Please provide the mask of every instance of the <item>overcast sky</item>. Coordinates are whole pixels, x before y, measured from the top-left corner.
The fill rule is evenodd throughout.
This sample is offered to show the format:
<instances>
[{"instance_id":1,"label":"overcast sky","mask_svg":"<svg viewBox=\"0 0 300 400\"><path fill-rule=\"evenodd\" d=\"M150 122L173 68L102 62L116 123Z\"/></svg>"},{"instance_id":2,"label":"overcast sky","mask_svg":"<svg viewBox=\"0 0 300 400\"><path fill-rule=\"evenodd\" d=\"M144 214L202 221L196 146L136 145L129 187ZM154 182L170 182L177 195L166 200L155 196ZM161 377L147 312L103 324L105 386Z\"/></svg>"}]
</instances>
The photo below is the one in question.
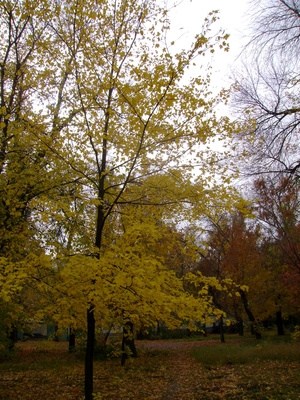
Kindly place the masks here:
<instances>
[{"instance_id":1,"label":"overcast sky","mask_svg":"<svg viewBox=\"0 0 300 400\"><path fill-rule=\"evenodd\" d=\"M172 29L171 31L181 48L188 44L192 41L195 34L200 33L204 19L211 10L219 10L219 21L215 24L216 28L224 28L226 32L230 34L229 42L230 46L230 53L218 52L213 55L212 64L215 72L214 77L224 84L230 74L230 67L234 64L237 57L246 41L246 29L249 24L248 18L246 12L249 8L249 0L182 0L180 4L171 10L171 19ZM167 0L168 7L174 4L174 0Z\"/></svg>"}]
</instances>

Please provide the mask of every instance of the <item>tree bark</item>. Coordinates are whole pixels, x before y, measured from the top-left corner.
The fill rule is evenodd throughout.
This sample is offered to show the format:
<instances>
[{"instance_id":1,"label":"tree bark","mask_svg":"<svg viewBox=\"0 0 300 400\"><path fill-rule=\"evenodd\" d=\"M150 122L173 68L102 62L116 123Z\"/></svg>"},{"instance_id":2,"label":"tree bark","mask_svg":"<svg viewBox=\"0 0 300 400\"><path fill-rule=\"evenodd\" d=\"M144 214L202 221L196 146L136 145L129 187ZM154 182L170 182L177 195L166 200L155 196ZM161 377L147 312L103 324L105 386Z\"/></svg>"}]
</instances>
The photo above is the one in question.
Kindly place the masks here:
<instances>
[{"instance_id":1,"label":"tree bark","mask_svg":"<svg viewBox=\"0 0 300 400\"><path fill-rule=\"evenodd\" d=\"M157 321L157 332L156 336L159 337L161 333L161 329L159 321Z\"/></svg>"},{"instance_id":2,"label":"tree bark","mask_svg":"<svg viewBox=\"0 0 300 400\"><path fill-rule=\"evenodd\" d=\"M244 336L244 324L242 319L241 319L239 320L238 321L238 332L239 336Z\"/></svg>"},{"instance_id":3,"label":"tree bark","mask_svg":"<svg viewBox=\"0 0 300 400\"><path fill-rule=\"evenodd\" d=\"M16 342L17 342L18 338L18 330L13 325L7 332L7 336L9 340L9 350L13 350Z\"/></svg>"},{"instance_id":4,"label":"tree bark","mask_svg":"<svg viewBox=\"0 0 300 400\"><path fill-rule=\"evenodd\" d=\"M276 323L278 335L280 336L284 335L284 329L282 315L281 309L279 309L276 313Z\"/></svg>"},{"instance_id":5,"label":"tree bark","mask_svg":"<svg viewBox=\"0 0 300 400\"><path fill-rule=\"evenodd\" d=\"M58 330L58 326L56 324L55 326L54 341L57 342L59 342Z\"/></svg>"},{"instance_id":6,"label":"tree bark","mask_svg":"<svg viewBox=\"0 0 300 400\"><path fill-rule=\"evenodd\" d=\"M109 330L108 329L104 336L103 340L103 344L105 348L106 347L109 336L111 332L112 326L111 327Z\"/></svg>"},{"instance_id":7,"label":"tree bark","mask_svg":"<svg viewBox=\"0 0 300 400\"><path fill-rule=\"evenodd\" d=\"M85 365L85 400L93 400L93 364L94 358L95 336L95 319L94 306L92 303L87 311L87 340L86 344ZM99 259L102 240L102 235L105 219L104 215L104 211L102 203L97 207L96 233L95 238L95 247L99 249L99 253L95 256ZM100 176L99 187L98 199L104 200L105 189L104 188L105 174L102 175L104 176ZM104 139L103 148L106 150L103 150L102 169L100 170L104 171L106 164L106 151L107 153L106 144L106 138ZM97 281L93 280L92 285ZM106 124L108 124L108 120L107 118ZM107 132L107 127L104 131Z\"/></svg>"},{"instance_id":8,"label":"tree bark","mask_svg":"<svg viewBox=\"0 0 300 400\"><path fill-rule=\"evenodd\" d=\"M239 291L242 301L245 311L246 312L250 322L251 332L253 332L258 340L262 339L262 336L259 330L257 323L251 310L249 307L248 300L245 292L241 289Z\"/></svg>"},{"instance_id":9,"label":"tree bark","mask_svg":"<svg viewBox=\"0 0 300 400\"><path fill-rule=\"evenodd\" d=\"M74 351L75 347L75 334L73 329L71 328L70 327L69 336L69 352L70 352Z\"/></svg>"},{"instance_id":10,"label":"tree bark","mask_svg":"<svg viewBox=\"0 0 300 400\"><path fill-rule=\"evenodd\" d=\"M238 332L239 336L244 336L244 325L242 317L238 311L236 311L235 314L235 318L237 322L238 328Z\"/></svg>"},{"instance_id":11,"label":"tree bark","mask_svg":"<svg viewBox=\"0 0 300 400\"><path fill-rule=\"evenodd\" d=\"M221 343L225 343L224 330L224 325L223 316L221 316L220 319L219 323L220 333L220 337Z\"/></svg>"},{"instance_id":12,"label":"tree bark","mask_svg":"<svg viewBox=\"0 0 300 400\"><path fill-rule=\"evenodd\" d=\"M94 354L95 332L95 323L94 310L92 304L87 311L87 341L85 359L85 400L93 400L93 358Z\"/></svg>"}]
</instances>

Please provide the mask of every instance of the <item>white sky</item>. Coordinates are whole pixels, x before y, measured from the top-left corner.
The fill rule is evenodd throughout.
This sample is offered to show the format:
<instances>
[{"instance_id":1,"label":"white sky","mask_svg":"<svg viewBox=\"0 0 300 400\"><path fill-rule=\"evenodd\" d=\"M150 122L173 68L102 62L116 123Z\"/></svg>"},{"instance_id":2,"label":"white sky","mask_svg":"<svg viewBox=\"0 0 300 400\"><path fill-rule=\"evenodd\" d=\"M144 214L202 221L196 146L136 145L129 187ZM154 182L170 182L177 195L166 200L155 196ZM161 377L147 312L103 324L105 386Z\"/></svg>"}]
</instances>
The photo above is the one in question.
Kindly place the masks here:
<instances>
[{"instance_id":1,"label":"white sky","mask_svg":"<svg viewBox=\"0 0 300 400\"><path fill-rule=\"evenodd\" d=\"M221 27L230 35L229 39L230 49L228 53L221 51L216 52L212 57L212 63L214 71L213 80L214 85L227 86L230 80L226 78L230 75L230 70L242 48L243 43L247 43L246 34L246 29L249 24L247 20L246 12L249 8L249 0L182 0L178 6L172 9L170 14L171 20L171 34L182 48L191 43L195 34L200 33L204 19L211 10L219 10L219 20L212 26L216 26L216 30ZM169 7L174 4L174 0L166 0Z\"/></svg>"}]
</instances>

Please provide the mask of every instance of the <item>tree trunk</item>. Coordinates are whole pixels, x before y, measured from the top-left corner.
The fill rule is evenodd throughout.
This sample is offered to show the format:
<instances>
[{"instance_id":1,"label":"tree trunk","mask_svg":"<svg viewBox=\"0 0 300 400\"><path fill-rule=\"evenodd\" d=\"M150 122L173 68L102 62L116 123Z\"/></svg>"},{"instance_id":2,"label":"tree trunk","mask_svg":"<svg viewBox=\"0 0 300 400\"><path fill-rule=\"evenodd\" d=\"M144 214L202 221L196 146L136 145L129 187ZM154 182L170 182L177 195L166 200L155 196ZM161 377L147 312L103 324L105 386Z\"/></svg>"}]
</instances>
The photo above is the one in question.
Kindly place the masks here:
<instances>
[{"instance_id":1,"label":"tree trunk","mask_svg":"<svg viewBox=\"0 0 300 400\"><path fill-rule=\"evenodd\" d=\"M58 330L58 326L56 325L55 325L54 340L55 342L59 342Z\"/></svg>"},{"instance_id":2,"label":"tree trunk","mask_svg":"<svg viewBox=\"0 0 300 400\"><path fill-rule=\"evenodd\" d=\"M131 357L137 357L137 352L134 341L133 332L133 323L131 322L126 322L123 328L122 349L121 366L124 366L127 358L128 358L128 355L125 348L129 348Z\"/></svg>"},{"instance_id":3,"label":"tree trunk","mask_svg":"<svg viewBox=\"0 0 300 400\"><path fill-rule=\"evenodd\" d=\"M242 317L240 313L238 312L240 311L236 311L235 314L235 318L237 322L238 328L238 332L239 336L244 336L244 326Z\"/></svg>"},{"instance_id":4,"label":"tree trunk","mask_svg":"<svg viewBox=\"0 0 300 400\"><path fill-rule=\"evenodd\" d=\"M112 326L111 327L109 330L108 329L104 336L103 340L103 344L105 348L106 347L109 336L111 332Z\"/></svg>"},{"instance_id":5,"label":"tree trunk","mask_svg":"<svg viewBox=\"0 0 300 400\"><path fill-rule=\"evenodd\" d=\"M126 352L125 339L124 333L123 331L122 341L122 345L121 349L122 353L121 358L121 366L124 366L126 361L127 356Z\"/></svg>"},{"instance_id":6,"label":"tree trunk","mask_svg":"<svg viewBox=\"0 0 300 400\"><path fill-rule=\"evenodd\" d=\"M85 359L85 400L93 400L93 358L94 354L95 334L95 323L94 310L92 304L87 311L87 339Z\"/></svg>"},{"instance_id":7,"label":"tree trunk","mask_svg":"<svg viewBox=\"0 0 300 400\"><path fill-rule=\"evenodd\" d=\"M223 316L221 316L220 319L219 323L220 333L220 337L221 343L225 343L224 330L224 325Z\"/></svg>"},{"instance_id":8,"label":"tree trunk","mask_svg":"<svg viewBox=\"0 0 300 400\"><path fill-rule=\"evenodd\" d=\"M137 334L137 340L144 340L144 331L143 327L141 328L140 328L139 332Z\"/></svg>"},{"instance_id":9,"label":"tree trunk","mask_svg":"<svg viewBox=\"0 0 300 400\"><path fill-rule=\"evenodd\" d=\"M245 292L241 289L239 291L242 301L245 311L246 312L249 319L250 323L251 332L253 332L258 340L262 339L262 336L260 332L256 321L249 307L248 300Z\"/></svg>"},{"instance_id":10,"label":"tree trunk","mask_svg":"<svg viewBox=\"0 0 300 400\"><path fill-rule=\"evenodd\" d=\"M9 328L7 331L7 336L9 340L9 350L13 350L16 342L17 342L18 338L18 330L13 325L10 330Z\"/></svg>"},{"instance_id":11,"label":"tree trunk","mask_svg":"<svg viewBox=\"0 0 300 400\"><path fill-rule=\"evenodd\" d=\"M69 352L70 352L74 351L75 347L75 334L73 329L71 328L70 327L69 336Z\"/></svg>"},{"instance_id":12,"label":"tree trunk","mask_svg":"<svg viewBox=\"0 0 300 400\"><path fill-rule=\"evenodd\" d=\"M243 320L241 319L237 321L238 323L238 332L239 336L244 336L244 327Z\"/></svg>"},{"instance_id":13,"label":"tree trunk","mask_svg":"<svg viewBox=\"0 0 300 400\"><path fill-rule=\"evenodd\" d=\"M93 400L93 366L94 358L95 336L95 319L94 306L92 303L87 311L87 338L85 360L85 400ZM104 225L104 212L102 202L97 208L97 220L96 225L95 246L99 251L96 257L99 259L102 239L102 233ZM103 201L105 192L104 187L105 177L104 173L102 177L100 173L99 190L98 199ZM102 167L101 171L105 171L106 168L106 138L104 138L103 143L103 147L105 150L103 150ZM91 285L95 284L95 280L92 280ZM105 123L108 124L108 119ZM104 130L107 132L107 129Z\"/></svg>"},{"instance_id":14,"label":"tree trunk","mask_svg":"<svg viewBox=\"0 0 300 400\"><path fill-rule=\"evenodd\" d=\"M161 332L160 325L159 321L157 321L157 332L156 336L159 337Z\"/></svg>"},{"instance_id":15,"label":"tree trunk","mask_svg":"<svg viewBox=\"0 0 300 400\"><path fill-rule=\"evenodd\" d=\"M284 335L284 329L282 315L281 309L279 309L276 313L276 322L278 335L280 336Z\"/></svg>"}]
</instances>

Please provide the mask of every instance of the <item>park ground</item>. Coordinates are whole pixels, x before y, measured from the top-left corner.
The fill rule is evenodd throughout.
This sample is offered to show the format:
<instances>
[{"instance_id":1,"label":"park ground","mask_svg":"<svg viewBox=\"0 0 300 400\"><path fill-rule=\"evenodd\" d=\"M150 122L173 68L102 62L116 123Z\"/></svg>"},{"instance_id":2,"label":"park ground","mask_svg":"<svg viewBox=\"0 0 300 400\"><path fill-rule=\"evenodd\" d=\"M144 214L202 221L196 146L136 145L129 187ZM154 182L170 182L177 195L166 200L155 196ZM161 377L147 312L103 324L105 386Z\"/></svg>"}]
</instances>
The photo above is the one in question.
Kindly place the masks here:
<instances>
[{"instance_id":1,"label":"park ground","mask_svg":"<svg viewBox=\"0 0 300 400\"><path fill-rule=\"evenodd\" d=\"M265 342L257 342L253 339L239 339L239 337L232 337L223 345L217 337L211 336L192 341L174 340L137 341L139 357L135 359L129 359L124 367L120 367L120 360L114 358L103 361L95 361L94 382L95 400L149 400L153 399L164 400L211 400L222 399L235 400L255 399L259 400L300 399L300 345L291 343L274 344L265 351ZM12 358L0 362L0 400L38 400L42 399L53 400L83 400L83 383L84 360L83 354L76 352L68 354L66 341L58 343L47 341L29 341L19 344Z\"/></svg>"}]
</instances>

